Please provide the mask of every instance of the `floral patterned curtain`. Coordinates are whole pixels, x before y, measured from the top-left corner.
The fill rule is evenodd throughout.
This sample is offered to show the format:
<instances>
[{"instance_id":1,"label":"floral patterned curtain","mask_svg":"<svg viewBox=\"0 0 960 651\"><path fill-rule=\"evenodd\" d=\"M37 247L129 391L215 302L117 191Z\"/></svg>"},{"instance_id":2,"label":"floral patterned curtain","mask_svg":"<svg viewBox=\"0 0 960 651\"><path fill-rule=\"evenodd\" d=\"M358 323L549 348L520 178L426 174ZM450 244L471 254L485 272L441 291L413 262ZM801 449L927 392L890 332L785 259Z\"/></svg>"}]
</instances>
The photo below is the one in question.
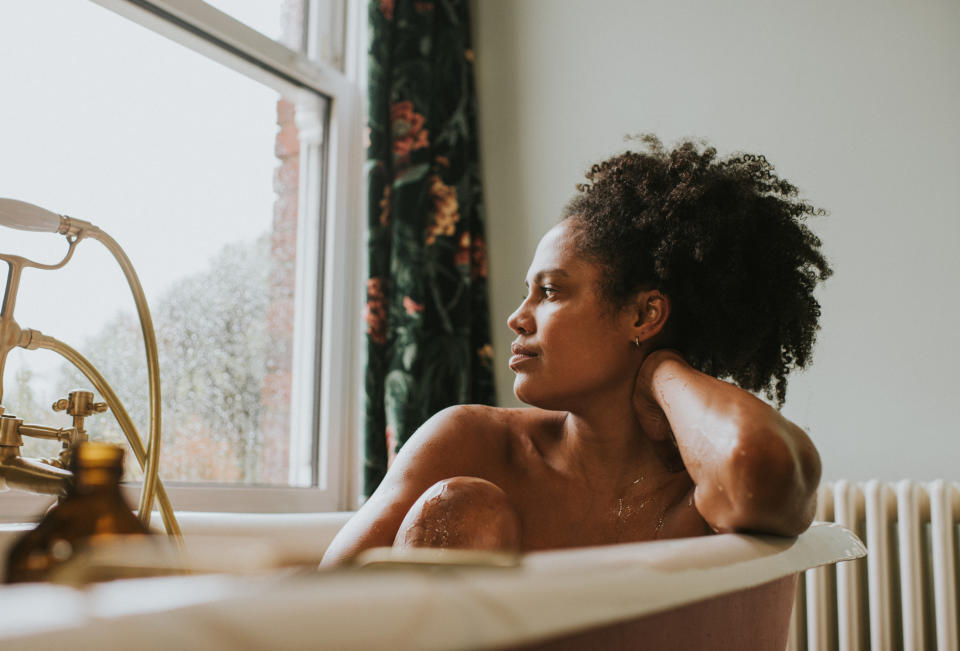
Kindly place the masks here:
<instances>
[{"instance_id":1,"label":"floral patterned curtain","mask_svg":"<svg viewBox=\"0 0 960 651\"><path fill-rule=\"evenodd\" d=\"M369 218L369 269L365 315L367 327L365 494L373 493L400 447L426 419L449 404L491 403L495 400L486 280L487 276L481 185L477 159L476 102L473 77L473 52L470 48L467 0L371 0L369 7L370 35L369 70L369 137L367 163Z\"/></svg>"}]
</instances>

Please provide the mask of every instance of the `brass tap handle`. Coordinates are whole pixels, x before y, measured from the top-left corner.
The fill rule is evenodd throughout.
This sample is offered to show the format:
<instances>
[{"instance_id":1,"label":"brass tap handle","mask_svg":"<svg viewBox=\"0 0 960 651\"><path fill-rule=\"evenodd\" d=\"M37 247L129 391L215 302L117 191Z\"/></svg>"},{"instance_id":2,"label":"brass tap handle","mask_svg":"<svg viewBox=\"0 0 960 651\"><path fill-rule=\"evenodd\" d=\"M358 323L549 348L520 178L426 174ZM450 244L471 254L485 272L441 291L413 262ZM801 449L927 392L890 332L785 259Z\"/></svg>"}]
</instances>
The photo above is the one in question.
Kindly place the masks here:
<instances>
[{"instance_id":1,"label":"brass tap handle","mask_svg":"<svg viewBox=\"0 0 960 651\"><path fill-rule=\"evenodd\" d=\"M52 409L57 412L65 411L70 415L76 417L85 418L97 413L105 413L108 409L106 402L93 402L93 392L77 390L69 393L68 398L62 398L53 403Z\"/></svg>"},{"instance_id":2,"label":"brass tap handle","mask_svg":"<svg viewBox=\"0 0 960 651\"><path fill-rule=\"evenodd\" d=\"M94 394L89 391L76 390L69 393L68 397L57 400L52 406L53 410L59 412L64 411L72 417L74 434L69 441L65 441L58 459L54 465L68 467L73 446L88 439L85 427L85 419L89 416L107 411L107 404L94 402Z\"/></svg>"}]
</instances>

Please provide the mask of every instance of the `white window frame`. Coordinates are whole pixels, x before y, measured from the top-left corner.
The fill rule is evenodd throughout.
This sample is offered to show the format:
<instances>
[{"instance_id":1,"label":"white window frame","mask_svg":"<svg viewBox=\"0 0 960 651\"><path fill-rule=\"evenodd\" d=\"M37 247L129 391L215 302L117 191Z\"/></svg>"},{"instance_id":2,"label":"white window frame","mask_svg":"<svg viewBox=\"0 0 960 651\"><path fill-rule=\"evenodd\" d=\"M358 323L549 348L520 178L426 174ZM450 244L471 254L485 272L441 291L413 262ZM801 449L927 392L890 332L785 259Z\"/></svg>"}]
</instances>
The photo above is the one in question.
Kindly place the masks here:
<instances>
[{"instance_id":1,"label":"white window frame","mask_svg":"<svg viewBox=\"0 0 960 651\"><path fill-rule=\"evenodd\" d=\"M301 142L291 408L291 480L314 485L305 488L261 486L165 484L176 511L239 512L312 512L350 510L358 504L361 486L362 344L359 298L362 294L364 266L363 225L362 146L365 13L363 0L308 0L307 54L296 52L200 0L90 0L173 41L272 88L296 104L296 119ZM15 492L0 493L0 522L34 518L52 498ZM139 484L126 485L131 503L137 503ZM320 94L330 103L324 112Z\"/></svg>"}]
</instances>

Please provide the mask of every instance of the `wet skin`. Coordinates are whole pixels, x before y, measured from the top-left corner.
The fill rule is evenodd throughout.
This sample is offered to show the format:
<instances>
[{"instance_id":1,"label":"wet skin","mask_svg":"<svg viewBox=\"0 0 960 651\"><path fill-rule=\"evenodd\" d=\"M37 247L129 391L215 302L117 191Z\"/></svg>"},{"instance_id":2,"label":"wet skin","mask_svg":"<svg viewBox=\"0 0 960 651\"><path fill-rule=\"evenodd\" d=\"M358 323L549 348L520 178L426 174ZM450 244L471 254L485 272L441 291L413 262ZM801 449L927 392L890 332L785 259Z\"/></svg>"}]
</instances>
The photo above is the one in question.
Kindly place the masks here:
<instances>
[{"instance_id":1,"label":"wet skin","mask_svg":"<svg viewBox=\"0 0 960 651\"><path fill-rule=\"evenodd\" d=\"M490 522L501 515L471 513L477 520L467 528L475 545L464 545L447 537L451 519L457 524L457 514L443 512L444 508L458 509L458 504L432 504L430 488L451 477L482 478L501 488L520 521L519 550L536 550L700 535L712 532L694 505L692 481L686 471L670 472L652 450L644 456L631 454L607 474L587 476L564 456L562 432L565 414L535 409L502 409L480 406L461 406L439 413L404 447L390 471L391 476L336 537L323 562L341 561L367 548L405 542L404 538L418 538L426 546L489 548ZM421 496L426 507L422 512L431 522L403 522ZM405 524L427 530L411 533Z\"/></svg>"},{"instance_id":2,"label":"wet skin","mask_svg":"<svg viewBox=\"0 0 960 651\"><path fill-rule=\"evenodd\" d=\"M338 562L370 547L396 543L443 546L512 547L531 550L701 535L715 531L758 531L792 535L809 526L819 474L819 459L806 434L749 393L691 369L677 353L662 349L662 332L669 318L669 299L656 290L642 291L625 308L615 310L599 296L600 268L576 254L569 219L546 234L538 247L527 275L527 295L507 322L516 335L509 364L516 374L514 389L517 397L536 407L522 410L463 405L442 411L424 424L403 448L380 487L331 543L323 562ZM492 531L514 521L519 518L520 537L490 535ZM435 487L435 483L461 477L485 480L494 486L459 481ZM458 527L459 543L451 543L450 526Z\"/></svg>"}]
</instances>

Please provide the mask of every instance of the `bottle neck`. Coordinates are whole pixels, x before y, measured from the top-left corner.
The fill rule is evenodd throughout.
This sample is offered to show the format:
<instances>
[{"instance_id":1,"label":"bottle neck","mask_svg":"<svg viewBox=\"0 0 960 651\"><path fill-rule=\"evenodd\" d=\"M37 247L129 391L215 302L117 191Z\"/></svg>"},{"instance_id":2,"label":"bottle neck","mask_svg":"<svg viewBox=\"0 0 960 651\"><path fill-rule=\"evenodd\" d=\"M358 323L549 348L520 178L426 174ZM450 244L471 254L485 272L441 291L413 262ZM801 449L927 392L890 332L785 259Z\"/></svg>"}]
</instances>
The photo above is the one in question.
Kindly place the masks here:
<instances>
[{"instance_id":1,"label":"bottle neck","mask_svg":"<svg viewBox=\"0 0 960 651\"><path fill-rule=\"evenodd\" d=\"M122 472L116 468L92 467L78 467L75 471L75 483L74 492L81 494L115 492L119 491L119 483Z\"/></svg>"}]
</instances>

